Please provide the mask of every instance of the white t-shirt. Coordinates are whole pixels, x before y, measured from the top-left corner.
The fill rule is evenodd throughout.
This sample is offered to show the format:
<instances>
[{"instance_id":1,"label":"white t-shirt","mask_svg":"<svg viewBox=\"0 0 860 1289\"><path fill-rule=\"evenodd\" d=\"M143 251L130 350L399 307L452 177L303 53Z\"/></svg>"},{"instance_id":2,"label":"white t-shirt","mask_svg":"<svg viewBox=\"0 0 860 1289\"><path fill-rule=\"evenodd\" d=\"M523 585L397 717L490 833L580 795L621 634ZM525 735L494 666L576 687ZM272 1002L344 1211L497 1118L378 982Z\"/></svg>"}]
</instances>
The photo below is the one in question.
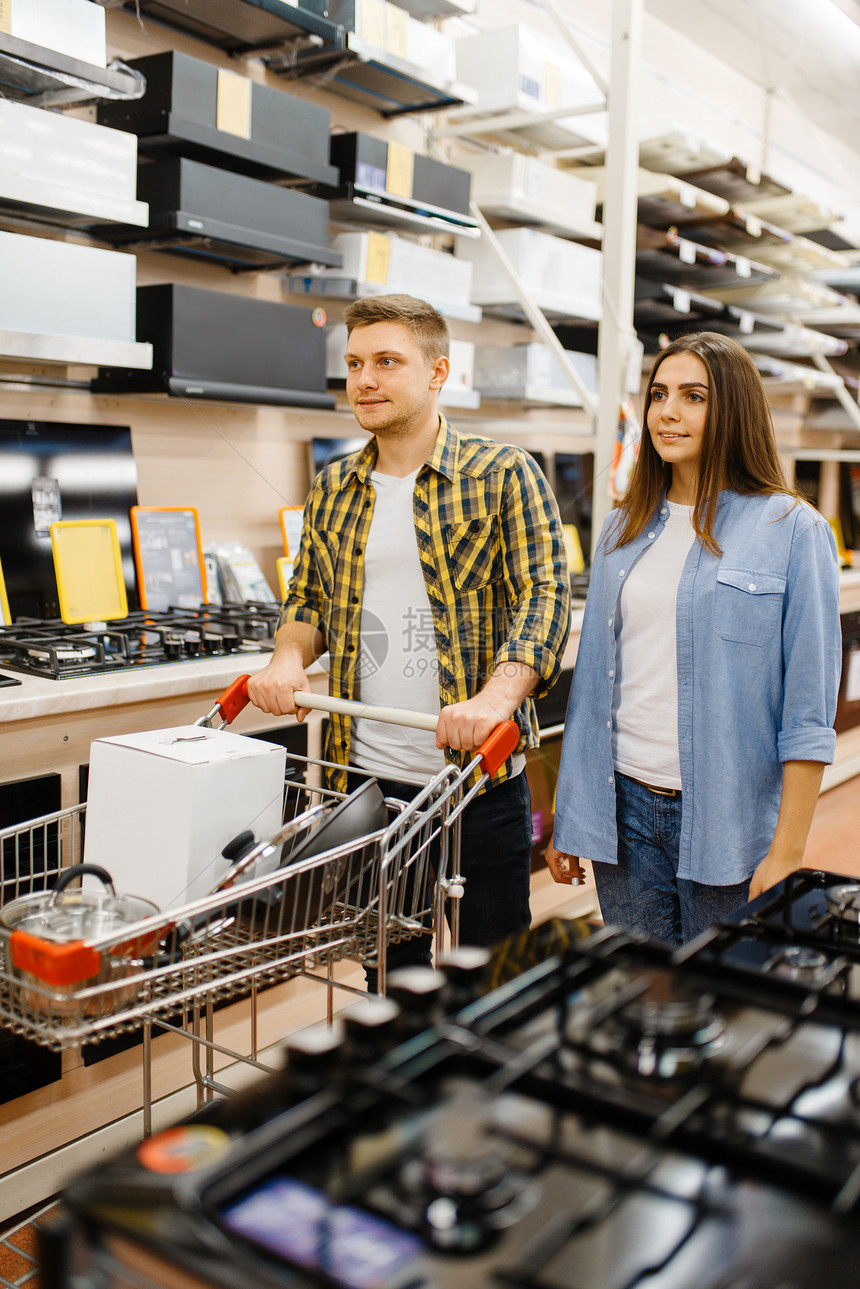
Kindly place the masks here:
<instances>
[{"instance_id":1,"label":"white t-shirt","mask_svg":"<svg viewBox=\"0 0 860 1289\"><path fill-rule=\"evenodd\" d=\"M440 711L438 660L432 612L421 568L413 517L413 493L418 471L403 478L373 472L374 510L365 552L361 624L361 648L356 695L363 702L437 715ZM446 765L443 752L435 747L435 734L356 717L351 724L350 762L389 780L421 784Z\"/></svg>"},{"instance_id":2,"label":"white t-shirt","mask_svg":"<svg viewBox=\"0 0 860 1289\"><path fill-rule=\"evenodd\" d=\"M668 501L669 515L661 535L636 563L623 584L619 605L620 622L613 699L612 741L615 770L656 787L681 788L678 730L676 612L677 591L685 562L696 535L691 522L693 508Z\"/></svg>"}]
</instances>

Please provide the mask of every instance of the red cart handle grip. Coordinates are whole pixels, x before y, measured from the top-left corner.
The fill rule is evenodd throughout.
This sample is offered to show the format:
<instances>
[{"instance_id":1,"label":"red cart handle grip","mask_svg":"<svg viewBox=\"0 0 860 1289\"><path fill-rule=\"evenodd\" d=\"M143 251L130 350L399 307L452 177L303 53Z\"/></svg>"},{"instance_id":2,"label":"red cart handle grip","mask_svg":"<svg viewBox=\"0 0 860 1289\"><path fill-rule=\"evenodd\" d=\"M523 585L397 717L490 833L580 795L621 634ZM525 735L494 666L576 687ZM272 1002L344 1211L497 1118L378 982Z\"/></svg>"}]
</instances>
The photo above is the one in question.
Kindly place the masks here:
<instances>
[{"instance_id":1,"label":"red cart handle grip","mask_svg":"<svg viewBox=\"0 0 860 1289\"><path fill-rule=\"evenodd\" d=\"M245 674L238 677L221 696L218 700L216 706L220 708L224 720L229 724L243 711L250 701L247 688L247 684L250 679L250 674Z\"/></svg>"},{"instance_id":2,"label":"red cart handle grip","mask_svg":"<svg viewBox=\"0 0 860 1289\"><path fill-rule=\"evenodd\" d=\"M480 758L482 765L482 772L492 777L515 750L520 740L520 728L514 720L507 720L496 725L488 737L477 750L476 757Z\"/></svg>"}]
</instances>

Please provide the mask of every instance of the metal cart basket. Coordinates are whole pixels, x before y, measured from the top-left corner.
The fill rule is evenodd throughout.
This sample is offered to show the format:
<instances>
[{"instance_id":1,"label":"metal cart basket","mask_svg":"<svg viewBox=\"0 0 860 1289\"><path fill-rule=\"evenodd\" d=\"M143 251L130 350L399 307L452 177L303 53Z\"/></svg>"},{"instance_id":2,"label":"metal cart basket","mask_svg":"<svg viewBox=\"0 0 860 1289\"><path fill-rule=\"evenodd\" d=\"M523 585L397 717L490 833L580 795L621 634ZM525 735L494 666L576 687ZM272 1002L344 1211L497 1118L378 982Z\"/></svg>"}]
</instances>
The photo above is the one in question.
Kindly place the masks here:
<instances>
[{"instance_id":1,"label":"metal cart basket","mask_svg":"<svg viewBox=\"0 0 860 1289\"><path fill-rule=\"evenodd\" d=\"M323 786L327 762L289 755L282 827L272 836L245 849L220 887L204 898L121 927L105 935L58 943L0 924L0 1025L57 1051L144 1028L144 1123L148 1131L151 1110L150 1041L152 1023L195 1037L195 1075L200 1089L212 1087L212 1011L222 1001L243 997L297 975L312 975L328 984L330 1016L334 965L345 957L378 968L380 992L385 988L385 947L393 941L441 929L443 899L460 894L457 817L479 784L464 798L461 791L470 774L490 774L509 755L519 731L511 721L498 728L464 772L446 767L409 803L386 800L384 823L373 832L285 864L344 795ZM50 890L62 872L81 860L86 806L80 805L0 831L2 905ZM201 724L220 714L226 725L247 702L247 677L239 677ZM427 718L387 709L358 708L363 714L408 725ZM338 701L297 694L303 705L334 708ZM262 876L250 874L281 852L280 866ZM201 1042L208 1052L206 1073L199 1070L198 1053ZM439 838L435 875L430 872L431 846ZM263 1068L255 1055L229 1054ZM206 1037L200 1037L201 1013L206 1019ZM62 898L83 898L72 890Z\"/></svg>"}]
</instances>

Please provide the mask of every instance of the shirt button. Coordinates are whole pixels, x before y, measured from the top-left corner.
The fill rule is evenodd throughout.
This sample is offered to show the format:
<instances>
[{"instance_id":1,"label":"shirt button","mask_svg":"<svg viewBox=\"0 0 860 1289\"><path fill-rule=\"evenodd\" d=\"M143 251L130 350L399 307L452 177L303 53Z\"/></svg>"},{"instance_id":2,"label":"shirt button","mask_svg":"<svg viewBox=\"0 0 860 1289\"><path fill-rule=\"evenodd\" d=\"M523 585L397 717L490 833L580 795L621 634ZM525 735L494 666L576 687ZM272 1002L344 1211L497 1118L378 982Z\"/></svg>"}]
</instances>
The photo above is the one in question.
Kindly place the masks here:
<instances>
[{"instance_id":1,"label":"shirt button","mask_svg":"<svg viewBox=\"0 0 860 1289\"><path fill-rule=\"evenodd\" d=\"M360 597L354 594L351 598L351 603L356 604L360 603Z\"/></svg>"},{"instance_id":2,"label":"shirt button","mask_svg":"<svg viewBox=\"0 0 860 1289\"><path fill-rule=\"evenodd\" d=\"M611 720L606 722L607 728L610 728L611 730Z\"/></svg>"},{"instance_id":3,"label":"shirt button","mask_svg":"<svg viewBox=\"0 0 860 1289\"><path fill-rule=\"evenodd\" d=\"M650 532L649 534L648 532L648 539L652 541L655 537L655 533L654 532Z\"/></svg>"},{"instance_id":4,"label":"shirt button","mask_svg":"<svg viewBox=\"0 0 860 1289\"><path fill-rule=\"evenodd\" d=\"M661 514L665 516L668 512L668 508L665 507L661 509Z\"/></svg>"},{"instance_id":5,"label":"shirt button","mask_svg":"<svg viewBox=\"0 0 860 1289\"><path fill-rule=\"evenodd\" d=\"M613 777L609 775L608 782L611 786L613 783Z\"/></svg>"},{"instance_id":6,"label":"shirt button","mask_svg":"<svg viewBox=\"0 0 860 1289\"><path fill-rule=\"evenodd\" d=\"M610 678L614 677L614 670L609 670L608 674Z\"/></svg>"},{"instance_id":7,"label":"shirt button","mask_svg":"<svg viewBox=\"0 0 860 1289\"><path fill-rule=\"evenodd\" d=\"M356 547L354 552L356 556L361 557L363 553L363 551L361 547Z\"/></svg>"},{"instance_id":8,"label":"shirt button","mask_svg":"<svg viewBox=\"0 0 860 1289\"><path fill-rule=\"evenodd\" d=\"M611 627L613 624L613 618L610 617L608 620L608 625Z\"/></svg>"},{"instance_id":9,"label":"shirt button","mask_svg":"<svg viewBox=\"0 0 860 1289\"><path fill-rule=\"evenodd\" d=\"M752 592L754 592L757 588L756 584L754 583L750 583L748 589Z\"/></svg>"},{"instance_id":10,"label":"shirt button","mask_svg":"<svg viewBox=\"0 0 860 1289\"><path fill-rule=\"evenodd\" d=\"M626 570L623 569L619 570L619 577L622 578L625 576L625 571Z\"/></svg>"}]
</instances>

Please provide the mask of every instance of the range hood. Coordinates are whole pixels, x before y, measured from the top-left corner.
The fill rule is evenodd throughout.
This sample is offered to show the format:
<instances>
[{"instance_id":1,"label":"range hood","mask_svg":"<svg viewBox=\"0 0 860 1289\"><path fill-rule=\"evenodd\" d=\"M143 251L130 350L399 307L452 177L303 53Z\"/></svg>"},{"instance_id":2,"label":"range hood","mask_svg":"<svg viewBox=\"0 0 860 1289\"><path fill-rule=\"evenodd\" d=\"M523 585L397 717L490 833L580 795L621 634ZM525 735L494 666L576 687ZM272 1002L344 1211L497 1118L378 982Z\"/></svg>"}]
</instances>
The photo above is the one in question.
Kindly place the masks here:
<instances>
[{"instance_id":1,"label":"range hood","mask_svg":"<svg viewBox=\"0 0 860 1289\"><path fill-rule=\"evenodd\" d=\"M145 249L162 250L219 263L236 270L274 268L313 263L338 268L343 257L327 246L329 210L326 202L306 194L182 158L165 158L140 166L138 192L149 204L149 227L144 230L126 225L92 227L93 234L104 240Z\"/></svg>"},{"instance_id":2,"label":"range hood","mask_svg":"<svg viewBox=\"0 0 860 1289\"><path fill-rule=\"evenodd\" d=\"M150 344L135 342L134 313L136 258L112 251L2 231L0 237L0 356L42 362L148 368L153 360Z\"/></svg>"},{"instance_id":3,"label":"range hood","mask_svg":"<svg viewBox=\"0 0 860 1289\"><path fill-rule=\"evenodd\" d=\"M124 9L150 17L187 32L232 54L241 54L268 49L284 42L321 41L344 47L343 29L327 18L327 0L301 0L301 4L288 0L125 0Z\"/></svg>"},{"instance_id":4,"label":"range hood","mask_svg":"<svg viewBox=\"0 0 860 1289\"><path fill-rule=\"evenodd\" d=\"M329 112L314 104L174 50L137 59L129 66L146 78L146 94L135 102L102 104L98 110L98 122L137 134L140 152L147 155L178 155L264 179L299 178L326 183L335 183L338 174L329 161Z\"/></svg>"},{"instance_id":5,"label":"range hood","mask_svg":"<svg viewBox=\"0 0 860 1289\"><path fill-rule=\"evenodd\" d=\"M148 217L147 204L136 199L137 175L137 140L127 133L0 98L0 208L66 226L85 224L94 217L136 225L146 225Z\"/></svg>"},{"instance_id":6,"label":"range hood","mask_svg":"<svg viewBox=\"0 0 860 1289\"><path fill-rule=\"evenodd\" d=\"M470 212L471 175L466 171L414 152L400 145L362 133L344 133L331 136L331 158L337 177L333 184L304 186L306 190L330 199L332 220L420 232L448 232L475 238L479 236L478 224Z\"/></svg>"},{"instance_id":7,"label":"range hood","mask_svg":"<svg viewBox=\"0 0 860 1289\"><path fill-rule=\"evenodd\" d=\"M102 370L91 385L95 393L162 394L194 400L206 399L334 409L335 398L326 391L324 314L316 310L175 284L141 287L137 294L137 333L151 343L154 351L151 372Z\"/></svg>"}]
</instances>

